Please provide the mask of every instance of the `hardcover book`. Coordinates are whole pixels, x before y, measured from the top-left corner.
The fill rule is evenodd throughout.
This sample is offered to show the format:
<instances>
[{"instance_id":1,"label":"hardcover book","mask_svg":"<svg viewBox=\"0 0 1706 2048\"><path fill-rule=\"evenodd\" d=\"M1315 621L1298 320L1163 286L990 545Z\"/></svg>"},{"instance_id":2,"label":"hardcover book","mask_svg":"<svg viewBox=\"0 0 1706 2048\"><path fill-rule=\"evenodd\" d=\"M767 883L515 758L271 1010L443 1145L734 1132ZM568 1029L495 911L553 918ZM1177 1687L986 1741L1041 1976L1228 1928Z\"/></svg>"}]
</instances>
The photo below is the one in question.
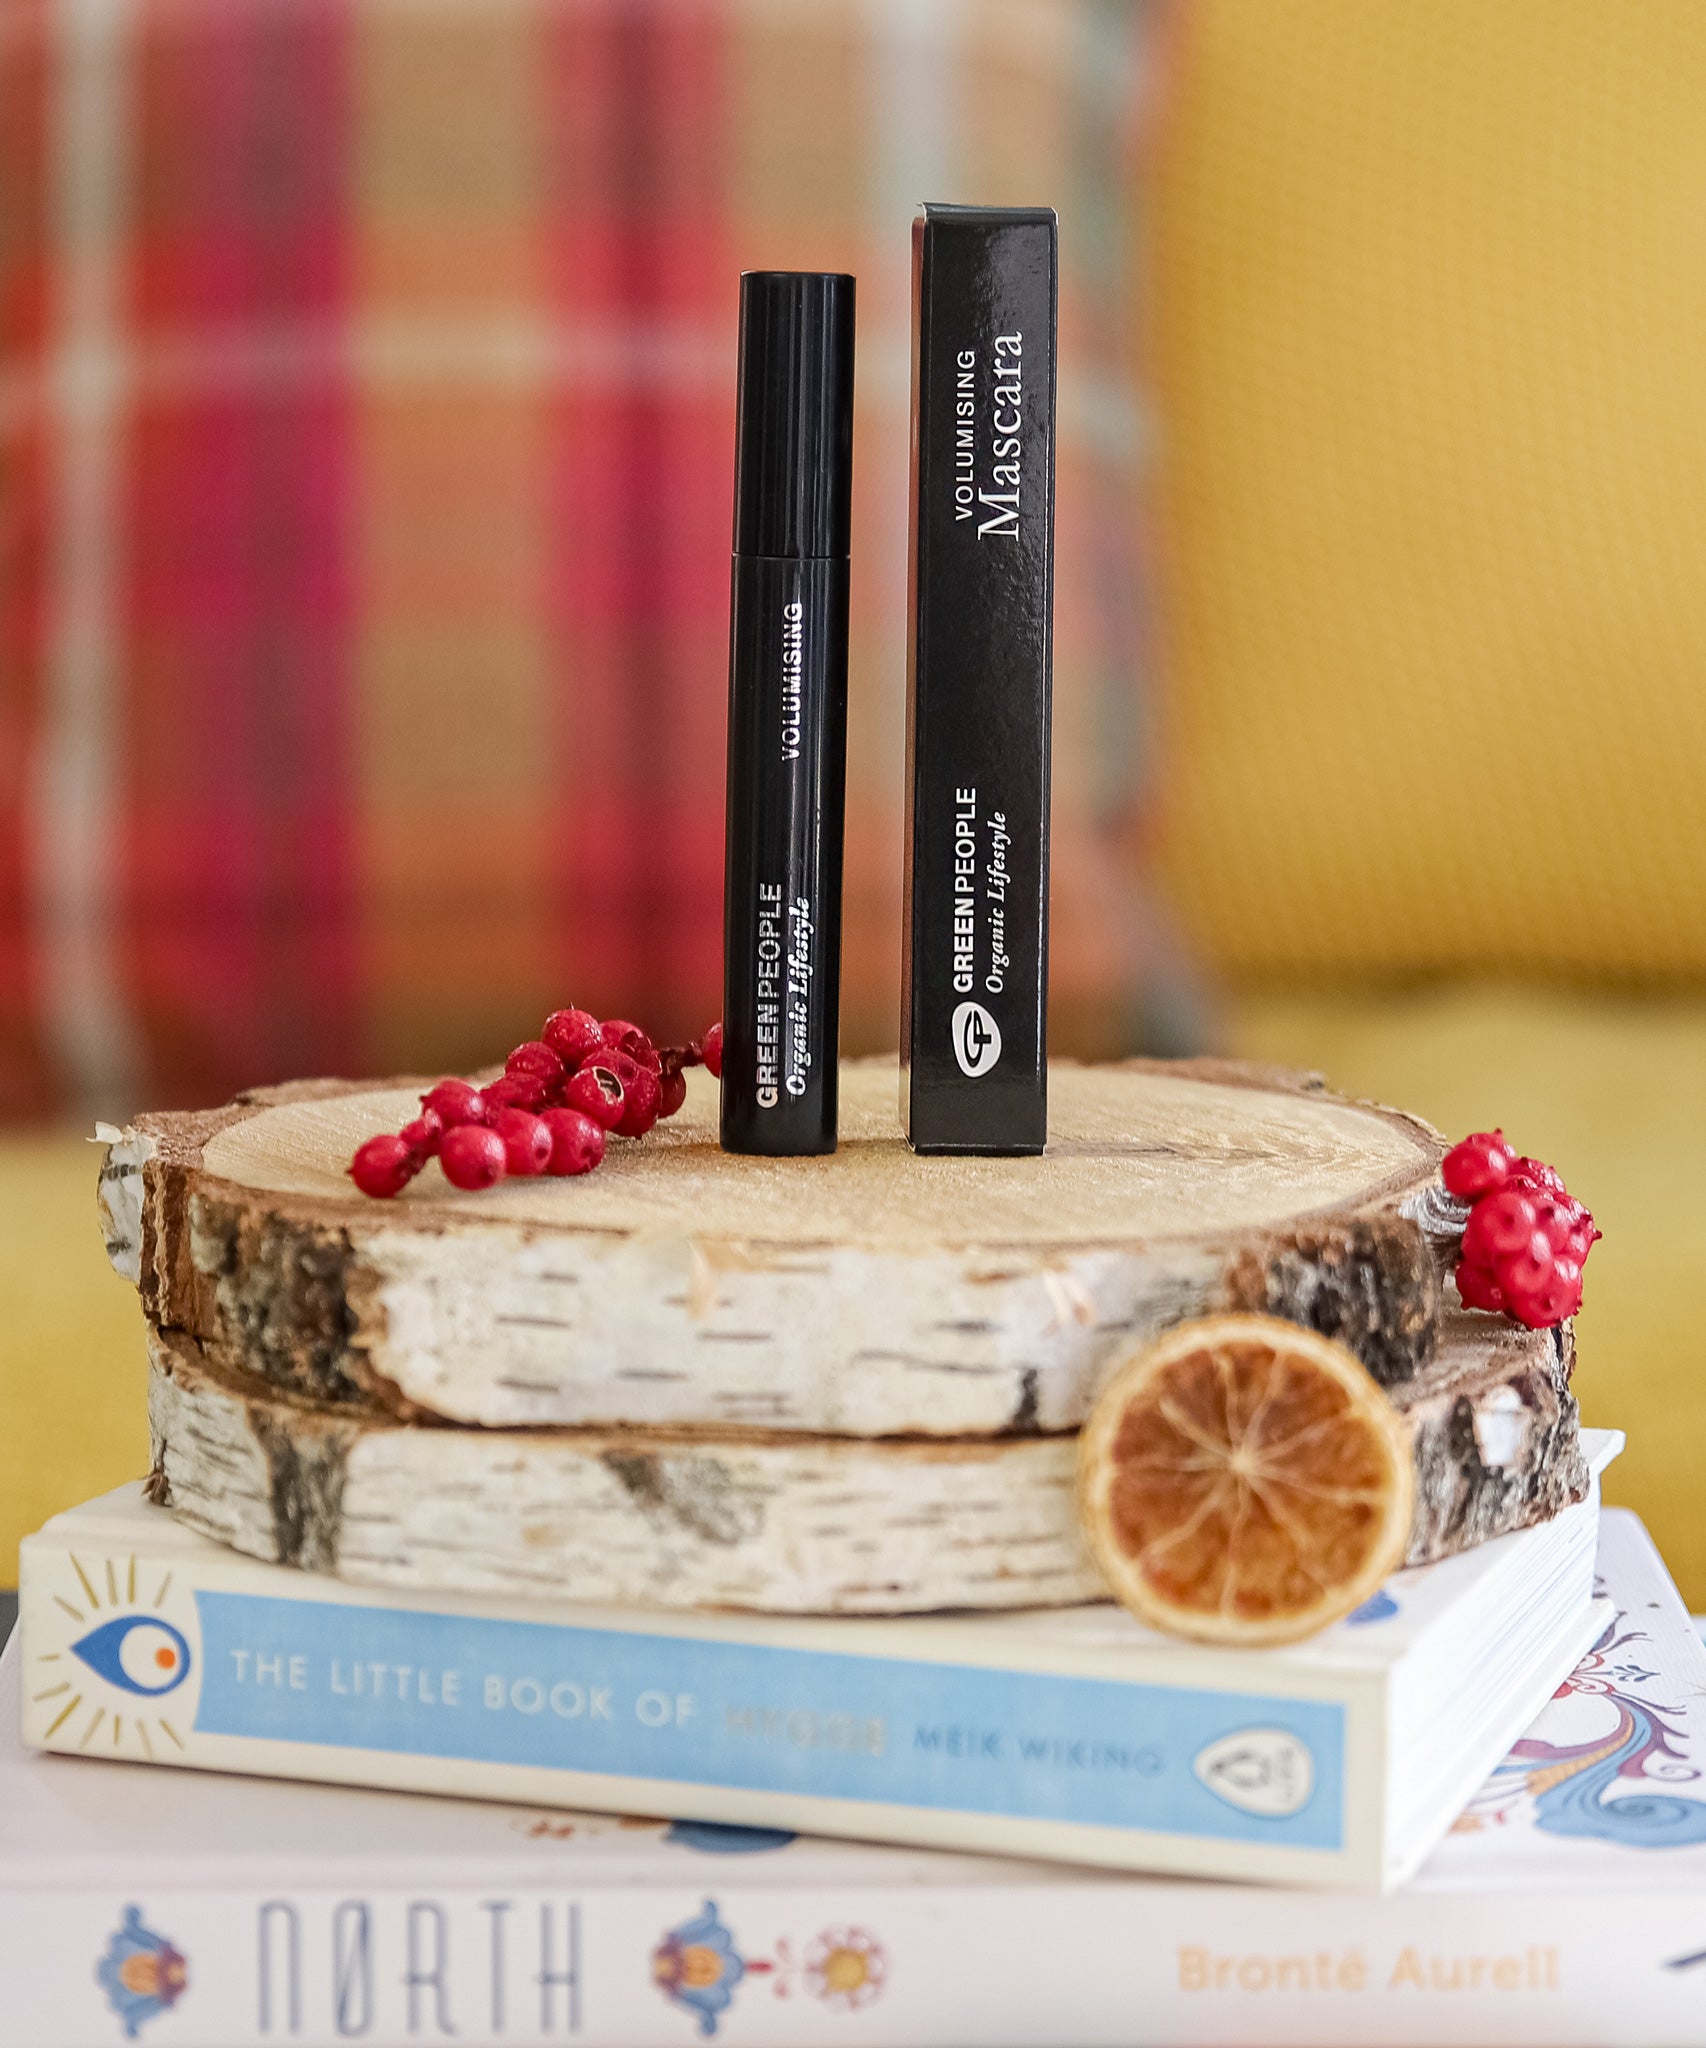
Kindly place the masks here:
<instances>
[{"instance_id":1,"label":"hardcover book","mask_svg":"<svg viewBox=\"0 0 1706 2048\"><path fill-rule=\"evenodd\" d=\"M1152 1634L1115 1606L860 1621L576 1608L388 1594L246 1559L187 1530L131 1487L54 1519L22 1548L20 1631L26 1674L23 1739L34 1747L168 1765L478 1796L1245 1879L1381 1889L1413 1871L1466 1799L1604 1625L1591 1608L1598 1478L1588 1498L1548 1522L1396 1578L1352 1617L1301 1646L1263 1651L1211 1649ZM1588 1447L1596 1474L1621 1441L1602 1433Z\"/></svg>"},{"instance_id":2,"label":"hardcover book","mask_svg":"<svg viewBox=\"0 0 1706 2048\"><path fill-rule=\"evenodd\" d=\"M1593 1647L1482 1786L1414 1881L1388 1896L1283 1892L709 1826L268 1782L27 1753L18 1738L17 1697L44 1689L15 1639L0 1668L0 2039L34 2048L110 2048L128 2038L171 2048L246 2048L259 2043L584 2042L595 2048L839 2043L848 2048L1043 2048L1043 2044L1369 2043L1699 2044L1706 2022L1706 1654L1639 1522L1613 1510L1601 1522L1599 1571L1611 1616Z\"/></svg>"}]
</instances>

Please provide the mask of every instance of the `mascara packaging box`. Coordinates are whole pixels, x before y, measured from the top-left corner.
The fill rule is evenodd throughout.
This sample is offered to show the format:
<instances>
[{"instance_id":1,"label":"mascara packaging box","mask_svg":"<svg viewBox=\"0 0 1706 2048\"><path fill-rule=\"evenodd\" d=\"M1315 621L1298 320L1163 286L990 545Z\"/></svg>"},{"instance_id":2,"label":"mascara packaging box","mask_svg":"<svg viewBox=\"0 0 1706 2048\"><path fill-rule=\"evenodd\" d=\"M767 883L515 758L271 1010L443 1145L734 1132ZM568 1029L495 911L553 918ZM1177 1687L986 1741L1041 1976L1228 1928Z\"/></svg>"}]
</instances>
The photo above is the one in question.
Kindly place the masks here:
<instances>
[{"instance_id":1,"label":"mascara packaging box","mask_svg":"<svg viewBox=\"0 0 1706 2048\"><path fill-rule=\"evenodd\" d=\"M1058 225L1052 209L994 209L929 205L913 226L913 467L901 1068L902 1118L908 1141L918 1154L1032 1154L1043 1150L1047 1134L1046 1015Z\"/></svg>"}]
</instances>

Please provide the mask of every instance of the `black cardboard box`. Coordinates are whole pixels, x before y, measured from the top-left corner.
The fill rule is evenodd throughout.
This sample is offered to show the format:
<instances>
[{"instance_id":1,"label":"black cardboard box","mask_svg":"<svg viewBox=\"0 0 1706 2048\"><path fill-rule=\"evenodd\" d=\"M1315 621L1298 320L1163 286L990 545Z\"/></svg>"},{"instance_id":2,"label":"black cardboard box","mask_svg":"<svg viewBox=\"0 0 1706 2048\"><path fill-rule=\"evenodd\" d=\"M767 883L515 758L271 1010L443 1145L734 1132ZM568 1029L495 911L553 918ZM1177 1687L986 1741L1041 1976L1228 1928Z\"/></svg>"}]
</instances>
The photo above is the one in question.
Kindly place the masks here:
<instances>
[{"instance_id":1,"label":"black cardboard box","mask_svg":"<svg viewBox=\"0 0 1706 2048\"><path fill-rule=\"evenodd\" d=\"M917 1153L1039 1153L1047 1137L1046 1009L1056 351L1057 227L1053 210L930 206L914 224L913 477L901 1073L903 1125Z\"/></svg>"}]
</instances>

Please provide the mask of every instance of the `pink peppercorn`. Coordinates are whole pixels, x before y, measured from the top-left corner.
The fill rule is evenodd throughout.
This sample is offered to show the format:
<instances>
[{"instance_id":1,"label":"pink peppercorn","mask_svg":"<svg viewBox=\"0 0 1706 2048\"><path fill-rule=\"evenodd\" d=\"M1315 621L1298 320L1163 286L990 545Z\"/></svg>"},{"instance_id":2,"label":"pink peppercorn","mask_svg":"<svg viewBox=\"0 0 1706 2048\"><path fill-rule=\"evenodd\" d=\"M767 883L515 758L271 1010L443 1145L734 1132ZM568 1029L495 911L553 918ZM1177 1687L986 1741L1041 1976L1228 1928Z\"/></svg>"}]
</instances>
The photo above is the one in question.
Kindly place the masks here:
<instances>
[{"instance_id":1,"label":"pink peppercorn","mask_svg":"<svg viewBox=\"0 0 1706 2048\"><path fill-rule=\"evenodd\" d=\"M591 1171L601 1163L605 1152L605 1132L601 1124L575 1108L559 1107L546 1110L539 1120L551 1137L551 1150L546 1171L553 1176L575 1176Z\"/></svg>"},{"instance_id":2,"label":"pink peppercorn","mask_svg":"<svg viewBox=\"0 0 1706 2048\"><path fill-rule=\"evenodd\" d=\"M503 1109L518 1108L535 1113L546 1104L548 1093L546 1084L534 1075L525 1073L503 1074L481 1090L488 1122Z\"/></svg>"},{"instance_id":3,"label":"pink peppercorn","mask_svg":"<svg viewBox=\"0 0 1706 2048\"><path fill-rule=\"evenodd\" d=\"M509 1075L528 1075L544 1084L548 1092L558 1089L565 1078L565 1068L561 1057L547 1044L539 1039L524 1042L513 1049L506 1059L505 1070Z\"/></svg>"},{"instance_id":4,"label":"pink peppercorn","mask_svg":"<svg viewBox=\"0 0 1706 2048\"><path fill-rule=\"evenodd\" d=\"M508 1169L505 1143L497 1132L479 1125L465 1123L447 1131L440 1147L440 1164L446 1178L453 1186L468 1191L478 1191L491 1187L504 1178Z\"/></svg>"},{"instance_id":5,"label":"pink peppercorn","mask_svg":"<svg viewBox=\"0 0 1706 2048\"><path fill-rule=\"evenodd\" d=\"M621 1057L607 1051L580 1069L568 1083L565 1093L565 1105L586 1115L607 1131L614 1130L621 1121L625 1106L625 1093L620 1078L607 1061Z\"/></svg>"},{"instance_id":6,"label":"pink peppercorn","mask_svg":"<svg viewBox=\"0 0 1706 2048\"><path fill-rule=\"evenodd\" d=\"M363 1195L378 1199L395 1198L419 1169L421 1159L401 1136L385 1134L367 1140L355 1152L347 1172Z\"/></svg>"},{"instance_id":7,"label":"pink peppercorn","mask_svg":"<svg viewBox=\"0 0 1706 2048\"><path fill-rule=\"evenodd\" d=\"M422 1162L435 1154L443 1134L443 1122L435 1111L423 1110L421 1115L404 1125L397 1135Z\"/></svg>"},{"instance_id":8,"label":"pink peppercorn","mask_svg":"<svg viewBox=\"0 0 1706 2048\"><path fill-rule=\"evenodd\" d=\"M486 1111L480 1090L467 1081L458 1079L442 1079L422 1097L423 1111L430 1111L439 1119L442 1129L447 1131L455 1127L483 1122Z\"/></svg>"},{"instance_id":9,"label":"pink peppercorn","mask_svg":"<svg viewBox=\"0 0 1706 2048\"><path fill-rule=\"evenodd\" d=\"M557 1054L568 1073L576 1071L589 1054L600 1049L603 1043L600 1021L588 1011L567 1007L553 1013L547 1018L541 1034L543 1042Z\"/></svg>"},{"instance_id":10,"label":"pink peppercorn","mask_svg":"<svg viewBox=\"0 0 1706 2048\"><path fill-rule=\"evenodd\" d=\"M549 1166L553 1149L552 1135L542 1118L523 1109L511 1107L499 1110L493 1117L492 1128L504 1145L506 1171L512 1176L529 1177L544 1173Z\"/></svg>"},{"instance_id":11,"label":"pink peppercorn","mask_svg":"<svg viewBox=\"0 0 1706 2048\"><path fill-rule=\"evenodd\" d=\"M1517 1156L1500 1131L1473 1134L1451 1148L1442 1163L1442 1177L1447 1190L1458 1198L1472 1200L1496 1191L1505 1183L1515 1166Z\"/></svg>"},{"instance_id":12,"label":"pink peppercorn","mask_svg":"<svg viewBox=\"0 0 1706 2048\"><path fill-rule=\"evenodd\" d=\"M1497 1193L1484 1197L1475 1203L1464 1231L1463 1256L1475 1264L1495 1270L1500 1260L1527 1247L1539 1224L1538 1204L1529 1197L1507 1186Z\"/></svg>"}]
</instances>

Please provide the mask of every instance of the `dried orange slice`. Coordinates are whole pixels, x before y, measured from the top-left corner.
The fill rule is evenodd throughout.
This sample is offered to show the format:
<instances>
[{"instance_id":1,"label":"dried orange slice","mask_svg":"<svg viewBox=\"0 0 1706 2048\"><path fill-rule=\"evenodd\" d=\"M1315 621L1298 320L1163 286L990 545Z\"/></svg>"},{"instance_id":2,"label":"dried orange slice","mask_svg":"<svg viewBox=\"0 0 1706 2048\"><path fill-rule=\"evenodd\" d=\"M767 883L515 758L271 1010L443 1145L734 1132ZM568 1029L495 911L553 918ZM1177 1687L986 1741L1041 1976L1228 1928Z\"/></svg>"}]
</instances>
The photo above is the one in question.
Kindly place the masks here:
<instances>
[{"instance_id":1,"label":"dried orange slice","mask_svg":"<svg viewBox=\"0 0 1706 2048\"><path fill-rule=\"evenodd\" d=\"M1149 1626L1212 1643L1255 1646L1300 1640L1359 1606L1401 1561L1411 1525L1415 1469L1406 1426L1391 1402L1349 1350L1313 1332L1263 1315L1227 1315L1181 1324L1125 1362L1100 1395L1081 1436L1080 1513L1087 1538L1116 1598Z\"/></svg>"}]
</instances>

